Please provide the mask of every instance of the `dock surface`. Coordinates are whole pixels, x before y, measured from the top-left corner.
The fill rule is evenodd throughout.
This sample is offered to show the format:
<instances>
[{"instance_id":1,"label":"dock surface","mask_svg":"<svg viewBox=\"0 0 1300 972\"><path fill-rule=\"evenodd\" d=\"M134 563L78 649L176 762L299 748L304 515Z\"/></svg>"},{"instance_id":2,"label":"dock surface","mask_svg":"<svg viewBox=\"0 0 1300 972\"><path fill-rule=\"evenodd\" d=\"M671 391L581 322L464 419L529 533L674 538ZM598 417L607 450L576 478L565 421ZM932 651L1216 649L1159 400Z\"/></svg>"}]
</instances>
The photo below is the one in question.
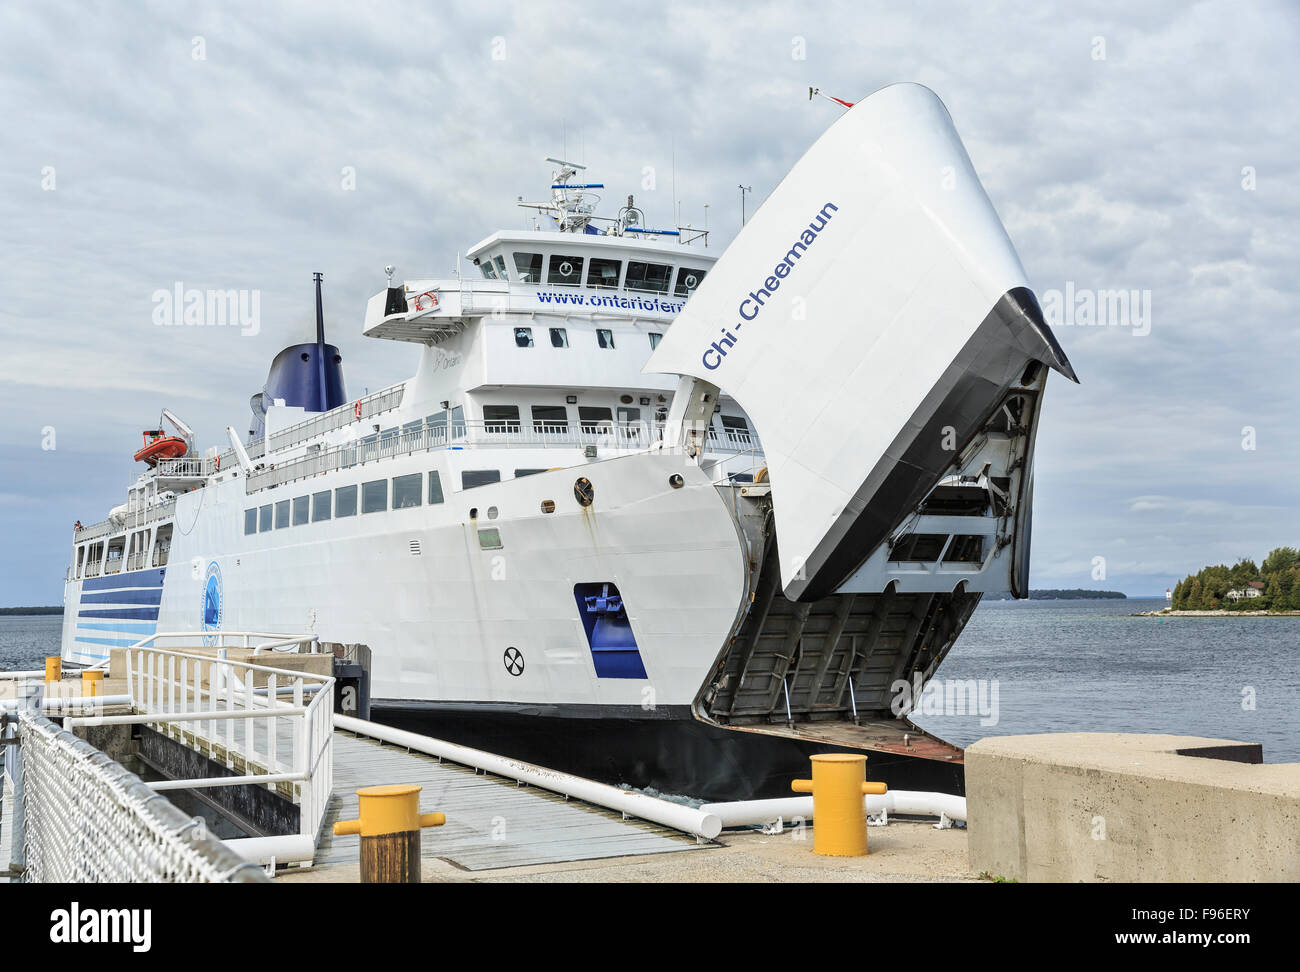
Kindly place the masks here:
<instances>
[{"instance_id":1,"label":"dock surface","mask_svg":"<svg viewBox=\"0 0 1300 972\"><path fill-rule=\"evenodd\" d=\"M334 837L333 822L357 817L358 807L355 789L371 785L409 783L421 785L420 805L423 812L444 812L447 824L422 832L422 858L447 860L463 870L474 871L599 859L717 849L676 831L552 793L396 746L336 729L333 745L333 795L313 864L315 870L354 866L359 858L359 836Z\"/></svg>"}]
</instances>

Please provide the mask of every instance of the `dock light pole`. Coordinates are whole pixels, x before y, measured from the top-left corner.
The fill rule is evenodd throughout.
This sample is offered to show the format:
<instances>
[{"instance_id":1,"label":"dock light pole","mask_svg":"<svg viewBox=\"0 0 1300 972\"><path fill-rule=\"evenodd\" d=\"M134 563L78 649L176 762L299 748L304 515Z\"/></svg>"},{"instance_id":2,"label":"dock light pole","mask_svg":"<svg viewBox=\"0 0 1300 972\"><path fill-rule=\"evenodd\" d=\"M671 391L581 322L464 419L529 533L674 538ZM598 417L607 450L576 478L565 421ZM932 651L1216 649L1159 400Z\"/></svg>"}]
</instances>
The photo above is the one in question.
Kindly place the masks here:
<instances>
[{"instance_id":1,"label":"dock light pole","mask_svg":"<svg viewBox=\"0 0 1300 972\"><path fill-rule=\"evenodd\" d=\"M884 795L887 791L887 784L865 781L866 755L837 753L811 755L813 780L793 780L791 786L794 792L813 794L813 813L814 853L830 856L863 856L868 854L864 795Z\"/></svg>"},{"instance_id":2,"label":"dock light pole","mask_svg":"<svg viewBox=\"0 0 1300 972\"><path fill-rule=\"evenodd\" d=\"M358 820L336 821L332 832L337 836L358 834L361 838L360 869L362 883L421 883L420 832L422 828L442 826L447 821L443 813L419 813L420 786L415 784L395 784L361 788L356 791L359 802Z\"/></svg>"},{"instance_id":3,"label":"dock light pole","mask_svg":"<svg viewBox=\"0 0 1300 972\"><path fill-rule=\"evenodd\" d=\"M752 191L752 186L739 185L738 187L741 193L742 217L742 228L744 225L746 220L745 209L745 194Z\"/></svg>"}]
</instances>

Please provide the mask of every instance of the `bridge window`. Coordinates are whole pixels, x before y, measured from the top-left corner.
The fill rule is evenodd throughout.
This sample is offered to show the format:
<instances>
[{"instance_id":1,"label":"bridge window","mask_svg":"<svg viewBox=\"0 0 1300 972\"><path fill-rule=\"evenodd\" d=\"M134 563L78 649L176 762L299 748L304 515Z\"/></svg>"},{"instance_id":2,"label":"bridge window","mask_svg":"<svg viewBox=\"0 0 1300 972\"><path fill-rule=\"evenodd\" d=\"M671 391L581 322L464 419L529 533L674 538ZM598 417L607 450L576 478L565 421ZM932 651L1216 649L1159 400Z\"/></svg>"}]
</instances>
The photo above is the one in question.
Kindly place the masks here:
<instances>
[{"instance_id":1,"label":"bridge window","mask_svg":"<svg viewBox=\"0 0 1300 972\"><path fill-rule=\"evenodd\" d=\"M428 503L431 505L444 503L444 498L440 480L440 475L438 471L434 470L429 472L429 482Z\"/></svg>"},{"instance_id":2,"label":"bridge window","mask_svg":"<svg viewBox=\"0 0 1300 972\"><path fill-rule=\"evenodd\" d=\"M335 514L336 518L356 516L357 510L357 485L352 485L335 489Z\"/></svg>"},{"instance_id":3,"label":"bridge window","mask_svg":"<svg viewBox=\"0 0 1300 972\"><path fill-rule=\"evenodd\" d=\"M293 499L292 504L292 524L295 526L305 524L309 522L310 514L310 498L304 495Z\"/></svg>"},{"instance_id":4,"label":"bridge window","mask_svg":"<svg viewBox=\"0 0 1300 972\"><path fill-rule=\"evenodd\" d=\"M568 348L569 344L567 336L567 329L560 327L553 327L549 329L550 335L551 346L555 348Z\"/></svg>"},{"instance_id":5,"label":"bridge window","mask_svg":"<svg viewBox=\"0 0 1300 972\"><path fill-rule=\"evenodd\" d=\"M542 263L542 255L538 253L523 253L517 252L513 254L516 272L519 276L520 281L526 283L541 283Z\"/></svg>"},{"instance_id":6,"label":"bridge window","mask_svg":"<svg viewBox=\"0 0 1300 972\"><path fill-rule=\"evenodd\" d=\"M519 409L517 405L483 405L483 414L485 430L490 433L517 433L520 429L520 420Z\"/></svg>"},{"instance_id":7,"label":"bridge window","mask_svg":"<svg viewBox=\"0 0 1300 972\"><path fill-rule=\"evenodd\" d=\"M639 433L641 419L640 414L640 409L636 407L619 407L617 413L619 426L627 436L634 437Z\"/></svg>"},{"instance_id":8,"label":"bridge window","mask_svg":"<svg viewBox=\"0 0 1300 972\"><path fill-rule=\"evenodd\" d=\"M543 405L533 405L531 409L535 431L554 434L568 432L567 417L567 410L565 406Z\"/></svg>"},{"instance_id":9,"label":"bridge window","mask_svg":"<svg viewBox=\"0 0 1300 972\"><path fill-rule=\"evenodd\" d=\"M508 278L505 261L502 255L497 255L492 258L498 272L500 279L505 280Z\"/></svg>"},{"instance_id":10,"label":"bridge window","mask_svg":"<svg viewBox=\"0 0 1300 972\"><path fill-rule=\"evenodd\" d=\"M279 530L290 526L290 501L286 499L275 504L275 529Z\"/></svg>"},{"instance_id":11,"label":"bridge window","mask_svg":"<svg viewBox=\"0 0 1300 972\"><path fill-rule=\"evenodd\" d=\"M385 511L388 507L388 479L379 480L362 483L362 514Z\"/></svg>"},{"instance_id":12,"label":"bridge window","mask_svg":"<svg viewBox=\"0 0 1300 972\"><path fill-rule=\"evenodd\" d=\"M392 482L392 499L393 509L400 509L420 506L422 495L422 473L416 473L407 475L395 477Z\"/></svg>"},{"instance_id":13,"label":"bridge window","mask_svg":"<svg viewBox=\"0 0 1300 972\"><path fill-rule=\"evenodd\" d=\"M613 420L612 411L609 407L579 406L580 430L588 434L610 434L613 430Z\"/></svg>"},{"instance_id":14,"label":"bridge window","mask_svg":"<svg viewBox=\"0 0 1300 972\"><path fill-rule=\"evenodd\" d=\"M501 479L500 470L465 470L461 472L462 490L488 484L499 483Z\"/></svg>"},{"instance_id":15,"label":"bridge window","mask_svg":"<svg viewBox=\"0 0 1300 972\"><path fill-rule=\"evenodd\" d=\"M705 277L706 271L685 267L678 268L676 286L674 292L675 296L689 297Z\"/></svg>"},{"instance_id":16,"label":"bridge window","mask_svg":"<svg viewBox=\"0 0 1300 972\"><path fill-rule=\"evenodd\" d=\"M583 258L574 256L552 255L549 261L549 269L548 282L553 285L580 286L582 279Z\"/></svg>"},{"instance_id":17,"label":"bridge window","mask_svg":"<svg viewBox=\"0 0 1300 972\"><path fill-rule=\"evenodd\" d=\"M516 327L514 330L514 339L517 347L524 348L530 348L534 346L531 327Z\"/></svg>"},{"instance_id":18,"label":"bridge window","mask_svg":"<svg viewBox=\"0 0 1300 972\"><path fill-rule=\"evenodd\" d=\"M657 332L649 332L648 335L649 343L652 350L657 348L664 334Z\"/></svg>"},{"instance_id":19,"label":"bridge window","mask_svg":"<svg viewBox=\"0 0 1300 972\"><path fill-rule=\"evenodd\" d=\"M617 289L621 268L621 261L602 258L590 258L587 279L587 287L599 289Z\"/></svg>"},{"instance_id":20,"label":"bridge window","mask_svg":"<svg viewBox=\"0 0 1300 972\"><path fill-rule=\"evenodd\" d=\"M480 269L484 278L490 280L497 279L497 273L495 268L491 261L480 263Z\"/></svg>"},{"instance_id":21,"label":"bridge window","mask_svg":"<svg viewBox=\"0 0 1300 972\"><path fill-rule=\"evenodd\" d=\"M629 261L625 284L625 290L664 294L668 292L671 278L672 266L666 265Z\"/></svg>"},{"instance_id":22,"label":"bridge window","mask_svg":"<svg viewBox=\"0 0 1300 972\"><path fill-rule=\"evenodd\" d=\"M331 519L332 499L332 494L329 490L313 493L312 501L313 505L312 522L325 521Z\"/></svg>"},{"instance_id":23,"label":"bridge window","mask_svg":"<svg viewBox=\"0 0 1300 972\"><path fill-rule=\"evenodd\" d=\"M744 418L737 416L719 415L728 441L737 444L748 444L751 440L750 431Z\"/></svg>"},{"instance_id":24,"label":"bridge window","mask_svg":"<svg viewBox=\"0 0 1300 972\"><path fill-rule=\"evenodd\" d=\"M266 532L271 530L273 525L272 514L273 507L269 504L259 508L259 532Z\"/></svg>"},{"instance_id":25,"label":"bridge window","mask_svg":"<svg viewBox=\"0 0 1300 972\"><path fill-rule=\"evenodd\" d=\"M464 438L466 430L464 416L464 410L462 406L456 406L451 411L452 439L460 439Z\"/></svg>"},{"instance_id":26,"label":"bridge window","mask_svg":"<svg viewBox=\"0 0 1300 972\"><path fill-rule=\"evenodd\" d=\"M245 510L244 529L244 535L254 535L257 531L258 512L256 508Z\"/></svg>"},{"instance_id":27,"label":"bridge window","mask_svg":"<svg viewBox=\"0 0 1300 972\"><path fill-rule=\"evenodd\" d=\"M614 338L611 329L597 329L596 334L599 347L603 349L615 349Z\"/></svg>"}]
</instances>

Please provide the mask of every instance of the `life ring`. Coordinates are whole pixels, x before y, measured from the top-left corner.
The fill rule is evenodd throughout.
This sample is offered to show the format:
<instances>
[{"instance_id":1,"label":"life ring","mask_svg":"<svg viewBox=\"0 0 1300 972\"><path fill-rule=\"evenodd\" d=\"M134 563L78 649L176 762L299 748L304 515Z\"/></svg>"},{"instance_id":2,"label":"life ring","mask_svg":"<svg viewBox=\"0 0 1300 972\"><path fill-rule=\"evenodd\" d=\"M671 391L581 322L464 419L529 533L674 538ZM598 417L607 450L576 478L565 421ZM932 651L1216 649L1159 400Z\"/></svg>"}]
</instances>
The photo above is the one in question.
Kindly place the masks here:
<instances>
[{"instance_id":1,"label":"life ring","mask_svg":"<svg viewBox=\"0 0 1300 972\"><path fill-rule=\"evenodd\" d=\"M359 399L355 404L353 409L354 415L357 420L360 420L362 416L362 405Z\"/></svg>"},{"instance_id":2,"label":"life ring","mask_svg":"<svg viewBox=\"0 0 1300 972\"><path fill-rule=\"evenodd\" d=\"M218 456L214 457L214 471L220 471L220 464L221 458L218 454Z\"/></svg>"}]
</instances>

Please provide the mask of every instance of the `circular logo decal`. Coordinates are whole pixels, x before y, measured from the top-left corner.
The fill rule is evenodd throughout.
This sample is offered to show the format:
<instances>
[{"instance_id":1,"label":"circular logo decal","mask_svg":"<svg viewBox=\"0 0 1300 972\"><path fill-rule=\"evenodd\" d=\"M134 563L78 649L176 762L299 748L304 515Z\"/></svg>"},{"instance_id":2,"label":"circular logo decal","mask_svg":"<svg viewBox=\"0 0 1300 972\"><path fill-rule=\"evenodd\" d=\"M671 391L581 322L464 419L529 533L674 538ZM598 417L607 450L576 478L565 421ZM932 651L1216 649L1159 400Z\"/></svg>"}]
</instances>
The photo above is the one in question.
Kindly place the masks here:
<instances>
[{"instance_id":1,"label":"circular logo decal","mask_svg":"<svg viewBox=\"0 0 1300 972\"><path fill-rule=\"evenodd\" d=\"M221 629L223 613L223 594L221 574L218 564L214 561L209 563L204 581L201 614L203 631L217 632ZM215 637L205 637L205 644L214 645L220 640Z\"/></svg>"},{"instance_id":2,"label":"circular logo decal","mask_svg":"<svg viewBox=\"0 0 1300 972\"><path fill-rule=\"evenodd\" d=\"M506 669L512 676L518 676L522 674L525 667L525 663L521 652L516 647L508 647L505 652L503 658Z\"/></svg>"}]
</instances>

